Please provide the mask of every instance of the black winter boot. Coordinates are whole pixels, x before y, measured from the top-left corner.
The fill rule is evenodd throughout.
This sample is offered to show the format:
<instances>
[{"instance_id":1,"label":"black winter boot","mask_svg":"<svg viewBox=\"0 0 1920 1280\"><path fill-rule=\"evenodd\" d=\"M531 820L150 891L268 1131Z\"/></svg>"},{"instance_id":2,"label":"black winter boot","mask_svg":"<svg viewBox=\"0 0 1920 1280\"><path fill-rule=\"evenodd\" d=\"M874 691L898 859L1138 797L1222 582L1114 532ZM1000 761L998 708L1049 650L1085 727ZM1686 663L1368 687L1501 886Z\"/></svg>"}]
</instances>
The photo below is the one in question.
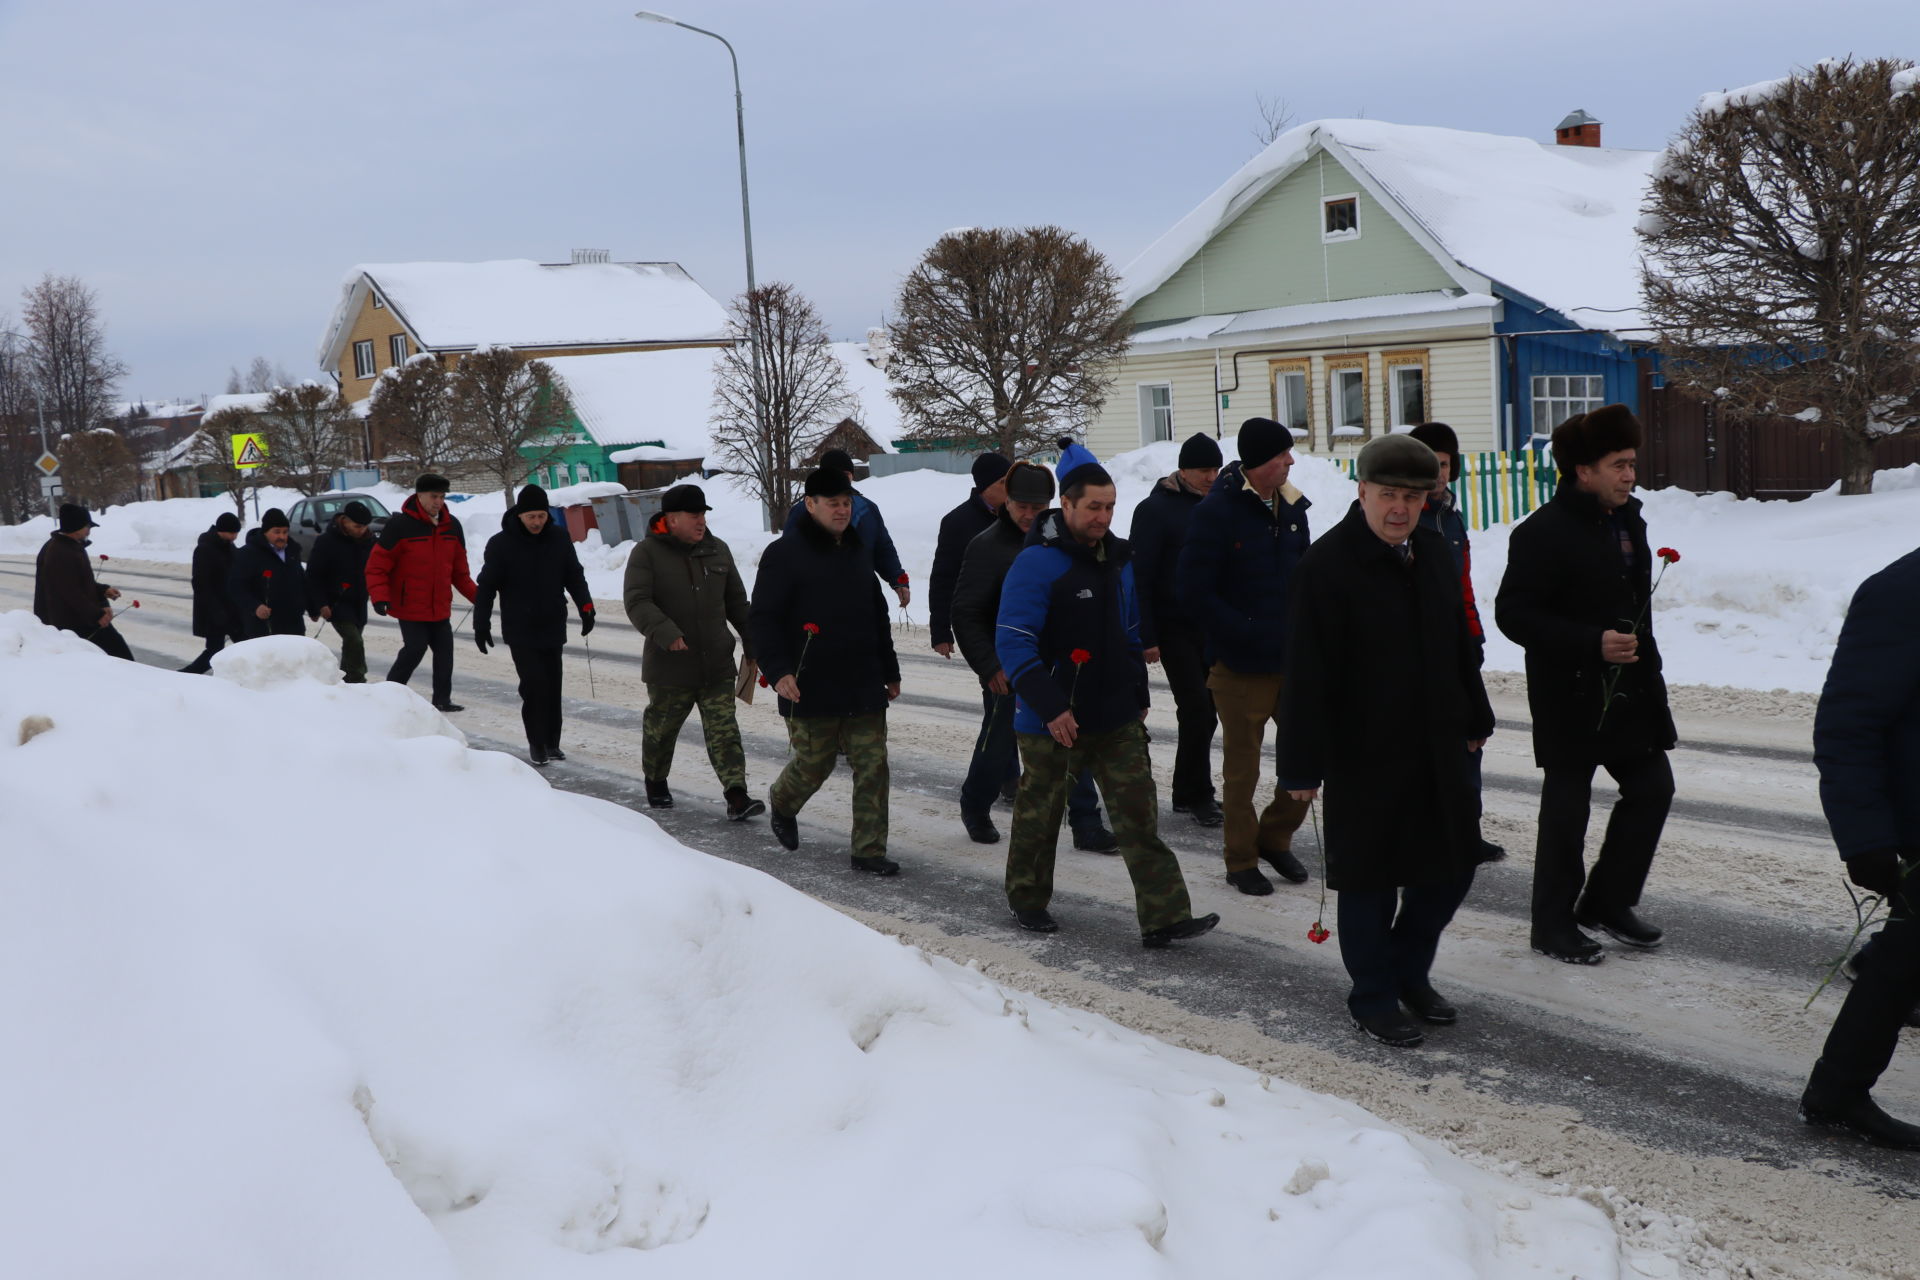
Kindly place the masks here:
<instances>
[{"instance_id":1,"label":"black winter boot","mask_svg":"<svg viewBox=\"0 0 1920 1280\"><path fill-rule=\"evenodd\" d=\"M674 800L665 779L644 779L648 805L654 808L665 809L674 807Z\"/></svg>"}]
</instances>

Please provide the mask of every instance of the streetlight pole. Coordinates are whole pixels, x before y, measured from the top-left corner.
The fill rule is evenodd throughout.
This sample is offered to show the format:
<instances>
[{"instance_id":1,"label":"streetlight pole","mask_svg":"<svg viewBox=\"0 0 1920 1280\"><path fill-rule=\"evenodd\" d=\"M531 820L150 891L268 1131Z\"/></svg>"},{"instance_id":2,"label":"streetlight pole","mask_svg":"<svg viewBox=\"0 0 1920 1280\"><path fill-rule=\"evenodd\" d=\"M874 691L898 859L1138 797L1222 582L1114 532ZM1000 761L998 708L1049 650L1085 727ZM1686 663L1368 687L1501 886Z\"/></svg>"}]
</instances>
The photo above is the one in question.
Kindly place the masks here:
<instances>
[{"instance_id":1,"label":"streetlight pole","mask_svg":"<svg viewBox=\"0 0 1920 1280\"><path fill-rule=\"evenodd\" d=\"M768 495L774 491L774 481L771 442L766 420L764 383L759 326L759 301L757 297L752 240L743 101L737 55L731 43L718 33L686 23L654 11L640 10L634 15L638 19L682 28L717 40L726 48L730 59L735 90L736 122L748 306L747 313L756 434L760 445L760 463ZM763 513L764 526L770 530L774 527L774 513L770 505Z\"/></svg>"}]
</instances>

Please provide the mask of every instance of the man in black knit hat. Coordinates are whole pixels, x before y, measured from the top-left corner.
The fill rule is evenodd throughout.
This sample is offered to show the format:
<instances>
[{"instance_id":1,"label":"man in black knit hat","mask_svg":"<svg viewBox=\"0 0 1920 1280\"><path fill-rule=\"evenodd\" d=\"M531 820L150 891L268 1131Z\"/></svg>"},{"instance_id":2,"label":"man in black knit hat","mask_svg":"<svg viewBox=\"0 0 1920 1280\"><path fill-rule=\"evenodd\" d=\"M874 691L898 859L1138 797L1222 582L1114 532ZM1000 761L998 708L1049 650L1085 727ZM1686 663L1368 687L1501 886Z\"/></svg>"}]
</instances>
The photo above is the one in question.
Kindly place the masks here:
<instances>
[{"instance_id":1,"label":"man in black knit hat","mask_svg":"<svg viewBox=\"0 0 1920 1280\"><path fill-rule=\"evenodd\" d=\"M971 466L972 490L968 497L945 515L940 524L928 586L928 600L931 646L944 657L951 658L956 639L951 622L952 595L961 571L961 563L969 543L993 524L996 516L1007 499L1005 480L1011 463L999 453L987 453L975 458Z\"/></svg>"},{"instance_id":2,"label":"man in black knit hat","mask_svg":"<svg viewBox=\"0 0 1920 1280\"><path fill-rule=\"evenodd\" d=\"M299 545L291 540L288 517L279 508L271 508L263 515L260 526L249 532L234 560L229 577L229 588L242 619L247 639L273 635L303 635L310 606Z\"/></svg>"},{"instance_id":3,"label":"man in black knit hat","mask_svg":"<svg viewBox=\"0 0 1920 1280\"><path fill-rule=\"evenodd\" d=\"M1223 457L1217 441L1205 433L1195 433L1181 445L1177 469L1160 480L1134 510L1130 530L1146 660L1163 665L1176 704L1178 733L1170 800L1175 813L1188 813L1201 827L1219 827L1224 820L1215 798L1210 755L1218 718L1207 683L1206 644L1203 632L1180 604L1176 589L1179 561L1193 513L1211 489L1222 467Z\"/></svg>"},{"instance_id":4,"label":"man in black knit hat","mask_svg":"<svg viewBox=\"0 0 1920 1280\"><path fill-rule=\"evenodd\" d=\"M364 684L367 670L363 633L368 621L368 603L364 571L375 541L370 530L373 518L370 508L356 499L345 504L314 543L307 565L307 584L312 609L331 626L341 641L341 667L345 683Z\"/></svg>"},{"instance_id":5,"label":"man in black knit hat","mask_svg":"<svg viewBox=\"0 0 1920 1280\"><path fill-rule=\"evenodd\" d=\"M227 585L237 551L235 545L242 528L238 515L225 511L198 538L191 562L192 634L206 641L202 653L180 669L183 673L208 674L212 659L229 641L237 642L245 638L245 624Z\"/></svg>"},{"instance_id":6,"label":"man in black knit hat","mask_svg":"<svg viewBox=\"0 0 1920 1280\"><path fill-rule=\"evenodd\" d=\"M855 463L843 449L831 449L822 455L818 468L841 473L846 477L853 500L851 527L869 551L875 572L896 595L903 610L912 599L909 578L878 507L852 487L856 474ZM783 532L793 532L805 513L805 498L790 509Z\"/></svg>"},{"instance_id":7,"label":"man in black knit hat","mask_svg":"<svg viewBox=\"0 0 1920 1280\"><path fill-rule=\"evenodd\" d=\"M59 508L58 527L41 549L36 562L34 613L45 624L81 635L112 656L134 661L129 645L113 626L113 613L110 602L121 597L118 590L96 581L85 548L90 544L89 533L96 525L86 508L68 502Z\"/></svg>"}]
</instances>

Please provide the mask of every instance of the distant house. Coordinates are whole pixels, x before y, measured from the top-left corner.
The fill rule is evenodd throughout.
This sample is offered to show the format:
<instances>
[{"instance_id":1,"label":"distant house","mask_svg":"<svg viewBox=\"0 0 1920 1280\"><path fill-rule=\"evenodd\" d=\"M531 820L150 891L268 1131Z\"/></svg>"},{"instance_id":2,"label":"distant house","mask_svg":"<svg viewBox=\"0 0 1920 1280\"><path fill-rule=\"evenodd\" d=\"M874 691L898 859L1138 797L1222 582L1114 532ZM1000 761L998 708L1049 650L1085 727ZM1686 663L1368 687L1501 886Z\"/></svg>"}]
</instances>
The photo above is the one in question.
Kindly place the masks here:
<instances>
[{"instance_id":1,"label":"distant house","mask_svg":"<svg viewBox=\"0 0 1920 1280\"><path fill-rule=\"evenodd\" d=\"M1302 450L1345 455L1374 435L1429 419L1452 423L1468 451L1517 448L1573 413L1613 401L1637 404L1640 319L1635 223L1656 153L1601 147L1600 122L1578 111L1557 126L1555 142L1367 120L1319 120L1284 133L1131 263L1122 274L1134 335L1109 401L1089 429L1089 444L1102 455L1203 430L1229 439L1246 416L1271 416L1292 428Z\"/></svg>"},{"instance_id":2,"label":"distant house","mask_svg":"<svg viewBox=\"0 0 1920 1280\"><path fill-rule=\"evenodd\" d=\"M552 364L573 391L579 418L559 463L539 476L549 483L615 479L616 464L608 457L646 417L647 406L624 399L630 392L643 396L678 384L733 341L724 307L674 262L611 262L599 251L577 251L570 263L546 264L523 260L459 263L362 264L348 273L319 349L319 364L336 378L347 400L363 407L381 373L423 352L438 356L451 368L460 356L484 346L503 345ZM605 441L589 421L607 424ZM382 451L376 439L370 445L377 461Z\"/></svg>"}]
</instances>

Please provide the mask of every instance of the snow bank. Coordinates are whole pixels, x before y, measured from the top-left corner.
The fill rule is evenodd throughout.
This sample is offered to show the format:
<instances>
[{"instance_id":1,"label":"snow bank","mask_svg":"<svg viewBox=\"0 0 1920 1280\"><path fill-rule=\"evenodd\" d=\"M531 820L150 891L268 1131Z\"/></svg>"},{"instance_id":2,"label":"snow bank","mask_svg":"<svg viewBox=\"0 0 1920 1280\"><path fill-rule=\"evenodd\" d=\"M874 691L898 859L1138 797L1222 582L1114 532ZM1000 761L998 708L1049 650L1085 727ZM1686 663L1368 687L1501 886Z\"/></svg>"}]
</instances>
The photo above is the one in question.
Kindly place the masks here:
<instances>
[{"instance_id":1,"label":"snow bank","mask_svg":"<svg viewBox=\"0 0 1920 1280\"><path fill-rule=\"evenodd\" d=\"M8 814L8 856L0 865L0 1010L14 1044L0 1075L13 1099L0 1197L0 1274L29 1276L351 1277L355 1280L588 1276L1240 1276L1513 1280L1541 1275L1619 1276L1619 1250L1607 1219L1587 1202L1528 1193L1352 1107L1006 989L890 940L753 871L692 852L625 808L556 791L510 756L473 751L401 685L340 686L311 678L300 640L238 645L210 681L114 661L15 612L0 617L0 810ZM33 716L43 731L18 747L13 727Z\"/></svg>"}]
</instances>

